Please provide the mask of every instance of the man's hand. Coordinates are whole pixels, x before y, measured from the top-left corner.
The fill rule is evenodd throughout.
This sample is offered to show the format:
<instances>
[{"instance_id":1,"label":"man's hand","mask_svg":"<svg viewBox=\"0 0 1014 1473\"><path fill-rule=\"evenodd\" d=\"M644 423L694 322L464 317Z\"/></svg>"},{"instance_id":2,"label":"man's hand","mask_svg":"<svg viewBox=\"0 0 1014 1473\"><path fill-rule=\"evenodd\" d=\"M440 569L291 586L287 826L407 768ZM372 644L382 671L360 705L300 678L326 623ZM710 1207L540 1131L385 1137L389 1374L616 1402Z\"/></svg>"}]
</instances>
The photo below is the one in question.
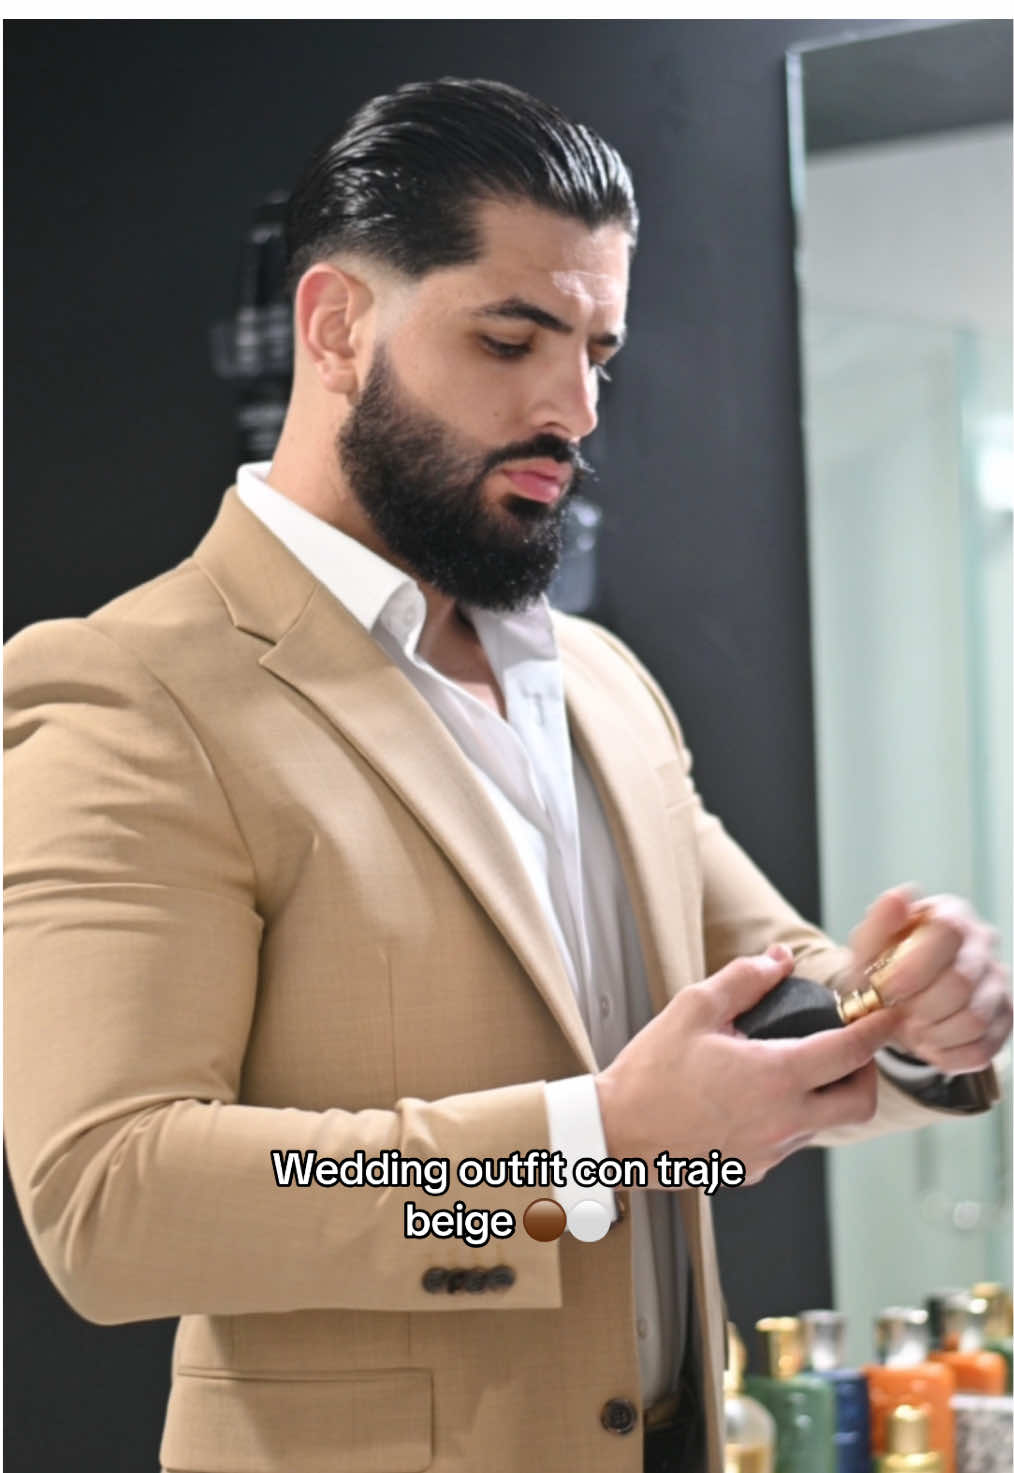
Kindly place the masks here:
<instances>
[{"instance_id":1,"label":"man's hand","mask_svg":"<svg viewBox=\"0 0 1014 1473\"><path fill-rule=\"evenodd\" d=\"M756 1181L781 1160L825 1128L868 1121L876 1109L877 1073L873 1058L893 1030L893 1019L885 1009L846 1027L791 1040L752 1041L736 1031L732 1020L753 1005L793 969L791 955L785 946L773 946L765 956L739 958L703 982L685 988L635 1036L596 1080L606 1144L611 1156L640 1158L650 1165L662 1149L674 1156L706 1158L713 1148L744 1163L748 1184Z\"/></svg>"},{"instance_id":2,"label":"man's hand","mask_svg":"<svg viewBox=\"0 0 1014 1473\"><path fill-rule=\"evenodd\" d=\"M883 893L870 907L863 921L851 932L850 945L855 958L857 987L862 973L908 922L921 913L931 917L916 933L912 943L879 989L895 1022L888 1043L946 1073L959 1074L984 1069L1010 1036L1012 1020L1009 974L996 958L997 931L979 918L965 900L947 894L916 901L912 888L904 886Z\"/></svg>"}]
</instances>

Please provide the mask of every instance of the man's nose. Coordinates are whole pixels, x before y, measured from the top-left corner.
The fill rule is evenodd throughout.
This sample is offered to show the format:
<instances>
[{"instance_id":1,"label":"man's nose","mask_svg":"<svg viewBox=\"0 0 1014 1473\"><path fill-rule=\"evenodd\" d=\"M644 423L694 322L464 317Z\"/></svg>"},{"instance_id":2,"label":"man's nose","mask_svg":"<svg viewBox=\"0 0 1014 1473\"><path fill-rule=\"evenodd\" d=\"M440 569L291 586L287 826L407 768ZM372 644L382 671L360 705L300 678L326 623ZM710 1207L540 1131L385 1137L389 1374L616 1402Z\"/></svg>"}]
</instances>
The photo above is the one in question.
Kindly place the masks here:
<instances>
[{"instance_id":1,"label":"man's nose","mask_svg":"<svg viewBox=\"0 0 1014 1473\"><path fill-rule=\"evenodd\" d=\"M544 387L545 391L533 407L533 416L540 432L556 434L570 442L575 443L590 435L597 426L598 377L593 368L583 368L577 371L570 369L558 373Z\"/></svg>"}]
</instances>

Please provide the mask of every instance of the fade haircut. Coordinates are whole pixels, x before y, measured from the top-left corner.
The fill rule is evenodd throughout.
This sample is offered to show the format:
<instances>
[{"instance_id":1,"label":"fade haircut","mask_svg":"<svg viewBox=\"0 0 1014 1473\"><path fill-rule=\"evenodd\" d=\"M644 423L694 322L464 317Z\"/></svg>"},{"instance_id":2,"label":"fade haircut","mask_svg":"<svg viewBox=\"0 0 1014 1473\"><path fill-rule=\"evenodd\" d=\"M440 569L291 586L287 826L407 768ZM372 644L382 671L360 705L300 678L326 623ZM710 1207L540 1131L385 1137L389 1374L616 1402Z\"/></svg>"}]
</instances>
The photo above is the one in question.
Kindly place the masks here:
<instances>
[{"instance_id":1,"label":"fade haircut","mask_svg":"<svg viewBox=\"0 0 1014 1473\"><path fill-rule=\"evenodd\" d=\"M584 124L574 124L557 109L505 83L447 78L408 84L362 105L343 130L314 153L289 201L286 213L287 284L291 294L309 265L344 251L372 257L415 279L435 269L474 262L482 254L476 207L485 200L522 200L583 222L590 229L616 221L629 232L632 250L637 237L638 216L629 169L615 150Z\"/></svg>"}]
</instances>

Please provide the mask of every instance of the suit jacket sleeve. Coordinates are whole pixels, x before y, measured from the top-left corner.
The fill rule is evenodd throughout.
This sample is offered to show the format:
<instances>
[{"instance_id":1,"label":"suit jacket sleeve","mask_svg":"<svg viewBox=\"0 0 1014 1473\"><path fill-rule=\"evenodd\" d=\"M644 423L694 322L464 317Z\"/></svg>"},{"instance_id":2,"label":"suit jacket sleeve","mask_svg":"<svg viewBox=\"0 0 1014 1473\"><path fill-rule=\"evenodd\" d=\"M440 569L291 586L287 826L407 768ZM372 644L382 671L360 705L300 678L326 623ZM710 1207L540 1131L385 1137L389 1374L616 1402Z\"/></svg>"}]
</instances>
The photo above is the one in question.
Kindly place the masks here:
<instances>
[{"instance_id":1,"label":"suit jacket sleeve","mask_svg":"<svg viewBox=\"0 0 1014 1473\"><path fill-rule=\"evenodd\" d=\"M795 957L796 972L826 985L846 973L852 962L851 952L804 919L784 898L725 829L720 819L706 809L692 779L692 759L676 715L660 687L636 657L614 636L598 631L633 667L652 692L668 724L682 760L696 803L695 823L702 876L702 918L706 975L711 975L737 957L760 953L777 941L789 946ZM919 1098L878 1072L878 1108L872 1120L861 1125L839 1127L814 1136L815 1145L833 1145L871 1138L891 1131L927 1125L958 1113L979 1113L999 1096L994 1072L991 1068L974 1075L974 1087L968 1088L962 1076L950 1084L944 1075L933 1074L933 1085L921 1084Z\"/></svg>"},{"instance_id":2,"label":"suit jacket sleeve","mask_svg":"<svg viewBox=\"0 0 1014 1473\"><path fill-rule=\"evenodd\" d=\"M405 1239L405 1198L432 1212L470 1196L456 1181L453 1166L465 1156L497 1156L549 1145L543 1083L537 1081L434 1100L400 1098L391 1109L309 1111L255 1107L240 1102L245 1045L256 1005L261 932L251 860L210 760L172 694L133 656L88 622L62 621L31 627L6 649L6 1126L11 1179L34 1246L57 1288L83 1316L104 1323L192 1313L228 1314L318 1308L427 1310L553 1307L561 1303L558 1244L533 1243L519 1225L532 1191L497 1188L492 1206L514 1212L519 1228L512 1238L474 1249L461 1240ZM269 1156L275 1147L339 1158L396 1147L405 1157L447 1157L452 1169L446 1198L411 1189L276 1186ZM510 1264L515 1282L501 1293L438 1295L424 1291L421 1277L435 1263L453 1268Z\"/></svg>"}]
</instances>

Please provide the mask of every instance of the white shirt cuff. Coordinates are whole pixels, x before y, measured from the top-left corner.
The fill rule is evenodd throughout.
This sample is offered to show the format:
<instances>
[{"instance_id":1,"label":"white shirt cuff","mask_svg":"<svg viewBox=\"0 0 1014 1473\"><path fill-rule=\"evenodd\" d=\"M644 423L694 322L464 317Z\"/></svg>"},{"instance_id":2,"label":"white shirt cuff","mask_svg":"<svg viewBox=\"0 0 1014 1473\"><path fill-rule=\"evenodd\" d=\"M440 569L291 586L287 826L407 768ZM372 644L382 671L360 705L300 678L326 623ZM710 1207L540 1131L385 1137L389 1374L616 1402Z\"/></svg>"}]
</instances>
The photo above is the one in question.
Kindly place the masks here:
<instances>
[{"instance_id":1,"label":"white shirt cuff","mask_svg":"<svg viewBox=\"0 0 1014 1473\"><path fill-rule=\"evenodd\" d=\"M550 1082L544 1085L551 1149L561 1151L567 1163L568 1186L553 1189L554 1197L567 1212L579 1202L591 1200L601 1204L614 1221L618 1215L612 1189L598 1185L583 1186L573 1183L573 1162L582 1158L600 1160L608 1156L594 1076L589 1074Z\"/></svg>"}]
</instances>

